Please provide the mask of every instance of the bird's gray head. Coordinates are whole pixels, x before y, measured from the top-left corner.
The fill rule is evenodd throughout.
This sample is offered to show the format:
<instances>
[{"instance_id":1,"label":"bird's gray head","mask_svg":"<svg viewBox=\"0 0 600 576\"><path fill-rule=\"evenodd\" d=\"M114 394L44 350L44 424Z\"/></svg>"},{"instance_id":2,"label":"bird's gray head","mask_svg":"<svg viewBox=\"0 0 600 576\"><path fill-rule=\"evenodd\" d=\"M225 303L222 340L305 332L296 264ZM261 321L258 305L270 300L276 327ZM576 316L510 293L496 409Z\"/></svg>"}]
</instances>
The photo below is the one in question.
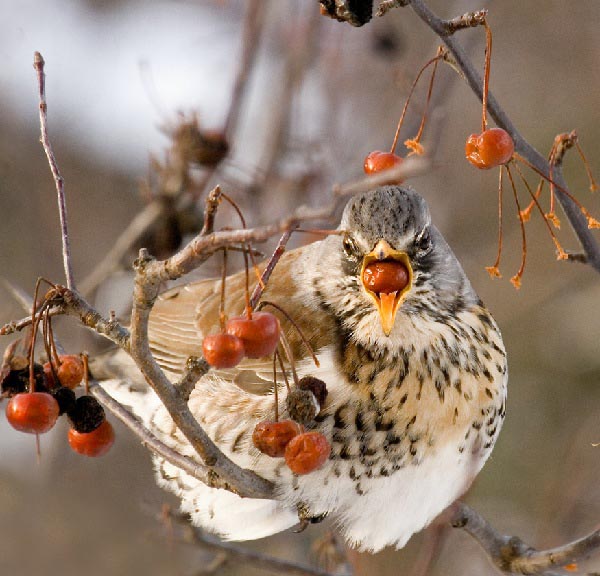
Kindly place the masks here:
<instances>
[{"instance_id":1,"label":"bird's gray head","mask_svg":"<svg viewBox=\"0 0 600 576\"><path fill-rule=\"evenodd\" d=\"M432 224L426 201L410 187L385 186L350 199L344 211L340 227L344 234L326 238L314 252L314 266L309 266L306 273L319 296L342 321L346 328L354 332L360 324L379 341L394 337L402 332L402 326L418 315L437 321L445 315L454 315L478 300L456 258L440 233Z\"/></svg>"}]
</instances>

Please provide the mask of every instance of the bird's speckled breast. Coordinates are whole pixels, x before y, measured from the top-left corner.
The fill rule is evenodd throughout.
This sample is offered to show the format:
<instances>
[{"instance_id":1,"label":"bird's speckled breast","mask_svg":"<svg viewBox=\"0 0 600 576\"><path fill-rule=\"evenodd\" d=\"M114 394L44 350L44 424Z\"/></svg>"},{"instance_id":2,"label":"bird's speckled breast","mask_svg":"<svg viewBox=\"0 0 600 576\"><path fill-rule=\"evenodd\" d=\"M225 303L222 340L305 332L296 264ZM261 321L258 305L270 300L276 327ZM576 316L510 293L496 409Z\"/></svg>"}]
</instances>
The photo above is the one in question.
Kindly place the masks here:
<instances>
[{"instance_id":1,"label":"bird's speckled breast","mask_svg":"<svg viewBox=\"0 0 600 576\"><path fill-rule=\"evenodd\" d=\"M333 399L317 418L320 426L331 430L333 475L348 475L355 480L355 489L360 494L368 484L368 479L389 476L406 466L418 466L424 459L434 456L439 446L455 445L457 455L467 452L485 458L495 441L505 414L506 368L505 353L497 327L485 309L478 306L460 313L452 321L441 323L419 319L417 331L409 318L405 317L406 344L394 351L380 350L376 353L353 341L351 333L341 339L337 355L338 368L348 382L348 394L343 398Z\"/></svg>"}]
</instances>

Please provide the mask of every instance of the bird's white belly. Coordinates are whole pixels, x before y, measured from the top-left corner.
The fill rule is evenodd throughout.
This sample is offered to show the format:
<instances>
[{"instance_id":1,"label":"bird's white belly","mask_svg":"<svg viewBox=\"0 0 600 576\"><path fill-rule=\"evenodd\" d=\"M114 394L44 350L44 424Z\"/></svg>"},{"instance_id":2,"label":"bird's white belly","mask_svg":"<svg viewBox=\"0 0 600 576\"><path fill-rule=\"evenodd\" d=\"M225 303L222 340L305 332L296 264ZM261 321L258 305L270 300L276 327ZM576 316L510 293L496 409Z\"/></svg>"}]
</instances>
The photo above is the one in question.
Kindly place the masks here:
<instances>
[{"instance_id":1,"label":"bird's white belly","mask_svg":"<svg viewBox=\"0 0 600 576\"><path fill-rule=\"evenodd\" d=\"M347 476L336 478L332 476L331 465L326 465L320 470L302 478L297 490L285 490L281 499L306 502L315 514L330 510L330 516L348 540L360 550L377 551L387 546L403 547L412 535L426 526L465 491L486 460L481 454L459 453L457 444L448 444L417 466L409 465L388 477L371 478L367 485L363 485L364 494L357 495L354 482Z\"/></svg>"}]
</instances>

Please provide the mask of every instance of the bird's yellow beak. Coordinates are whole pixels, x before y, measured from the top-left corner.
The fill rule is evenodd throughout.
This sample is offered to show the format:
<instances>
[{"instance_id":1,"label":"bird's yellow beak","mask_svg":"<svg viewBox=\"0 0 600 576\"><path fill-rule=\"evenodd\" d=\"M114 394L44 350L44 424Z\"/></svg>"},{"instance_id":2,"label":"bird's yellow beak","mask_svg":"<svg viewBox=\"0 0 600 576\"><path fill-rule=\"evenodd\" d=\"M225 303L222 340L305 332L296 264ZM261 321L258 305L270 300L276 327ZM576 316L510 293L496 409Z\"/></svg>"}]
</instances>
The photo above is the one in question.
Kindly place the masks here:
<instances>
[{"instance_id":1,"label":"bird's yellow beak","mask_svg":"<svg viewBox=\"0 0 600 576\"><path fill-rule=\"evenodd\" d=\"M361 272L361 281L366 292L373 300L379 312L383 331L387 337L391 333L397 312L407 292L411 289L413 276L412 268L407 254L393 249L385 240L380 240L372 251L364 257Z\"/></svg>"}]
</instances>

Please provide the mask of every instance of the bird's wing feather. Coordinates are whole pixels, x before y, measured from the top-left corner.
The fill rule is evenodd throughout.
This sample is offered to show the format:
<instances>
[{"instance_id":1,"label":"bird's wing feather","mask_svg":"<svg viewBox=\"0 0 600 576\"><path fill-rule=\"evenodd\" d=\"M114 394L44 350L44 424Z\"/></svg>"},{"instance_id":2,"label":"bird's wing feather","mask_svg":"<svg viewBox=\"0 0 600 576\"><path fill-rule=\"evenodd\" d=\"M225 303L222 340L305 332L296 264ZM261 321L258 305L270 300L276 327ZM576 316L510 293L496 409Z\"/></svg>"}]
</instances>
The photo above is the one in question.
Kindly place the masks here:
<instances>
[{"instance_id":1,"label":"bird's wing feather","mask_svg":"<svg viewBox=\"0 0 600 576\"><path fill-rule=\"evenodd\" d=\"M159 296L150 317L149 328L150 345L155 358L173 380L181 375L188 357L202 355L202 339L207 335L219 331L221 280L210 279L171 289ZM284 254L274 271L262 299L274 302L285 308L300 326L314 348L319 349L328 332L321 321L315 322L305 313L302 298L303 290L296 285L294 270L304 249L297 249ZM247 390L257 393L264 393L271 389L273 384L273 359L269 357L257 359L245 359L234 369L212 370L216 376L235 383ZM225 312L229 316L243 313L245 303L245 273L241 272L227 278ZM297 332L286 318L274 308L265 308L277 315L290 342L296 362L302 360L308 353ZM283 375L279 373L277 377L283 381ZM264 262L258 269L264 269Z\"/></svg>"}]
</instances>

